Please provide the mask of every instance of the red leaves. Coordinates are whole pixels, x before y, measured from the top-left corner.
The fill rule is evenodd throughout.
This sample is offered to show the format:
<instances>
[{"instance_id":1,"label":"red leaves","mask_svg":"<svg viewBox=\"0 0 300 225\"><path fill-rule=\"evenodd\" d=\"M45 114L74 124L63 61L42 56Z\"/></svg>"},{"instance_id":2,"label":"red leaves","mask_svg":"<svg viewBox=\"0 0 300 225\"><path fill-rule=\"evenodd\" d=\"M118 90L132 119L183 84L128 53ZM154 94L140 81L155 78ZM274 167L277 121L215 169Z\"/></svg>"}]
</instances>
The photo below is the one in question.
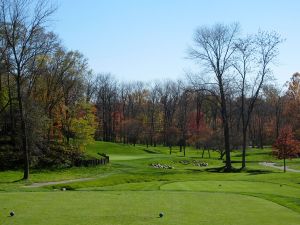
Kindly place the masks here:
<instances>
[{"instance_id":1,"label":"red leaves","mask_svg":"<svg viewBox=\"0 0 300 225\"><path fill-rule=\"evenodd\" d=\"M286 126L281 129L279 136L276 140L273 146L273 152L279 159L286 158L292 158L297 157L300 153L300 142L294 138L294 135L291 126Z\"/></svg>"}]
</instances>

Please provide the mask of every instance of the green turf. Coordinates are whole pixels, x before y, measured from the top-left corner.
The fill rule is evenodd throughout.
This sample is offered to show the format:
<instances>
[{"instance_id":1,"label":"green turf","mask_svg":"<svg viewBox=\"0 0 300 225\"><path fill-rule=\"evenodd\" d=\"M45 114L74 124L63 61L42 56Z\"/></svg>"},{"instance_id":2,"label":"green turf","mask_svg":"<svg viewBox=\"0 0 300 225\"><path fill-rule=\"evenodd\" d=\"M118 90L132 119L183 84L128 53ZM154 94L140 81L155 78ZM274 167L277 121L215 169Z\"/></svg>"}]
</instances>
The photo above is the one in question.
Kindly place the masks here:
<instances>
[{"instance_id":1,"label":"green turf","mask_svg":"<svg viewBox=\"0 0 300 225\"><path fill-rule=\"evenodd\" d=\"M251 225L255 224L272 225L280 225L284 224L295 225L299 224L300 216L299 214L277 204L258 198L234 194L215 193L179 192L155 192L151 191L133 192L124 192L71 192L37 193L8 193L0 195L0 211L3 212L0 218L0 223L4 225L12 224L33 224L54 225L52 224L77 225L112 224L116 225L166 224L179 224L183 225L188 224L226 225L235 224ZM8 212L12 209L17 213L14 217L7 217ZM158 218L159 212L164 212L164 218Z\"/></svg>"},{"instance_id":2,"label":"green turf","mask_svg":"<svg viewBox=\"0 0 300 225\"><path fill-rule=\"evenodd\" d=\"M87 147L86 152L87 156L97 157L99 153L104 153L110 156L110 163L105 166L70 168L51 170L32 170L30 180L26 182L19 180L22 176L22 171L10 171L0 172L0 224L15 224L19 225L40 224L172 224L237 224L241 225L252 224L266 225L271 224L299 224L300 208L300 178L299 173L288 172L284 173L280 170L259 165L259 162L274 162L279 165L283 162L274 158L270 149L248 149L247 154L247 169L239 171L241 164L241 151L232 152L233 167L237 169L231 173L220 172L220 167L224 165L217 152L211 152L211 158L206 151L203 159L201 151L188 147L185 158L176 146L170 156L168 147L159 146L147 148L141 144L136 146L103 142L96 142ZM36 188L30 187L30 183L53 181L70 180L79 178L93 178L93 180L61 184L57 184ZM158 169L151 166L153 164L168 164L174 169ZM300 159L286 161L291 167L298 168ZM16 213L16 217L6 217L12 208ZM209 167L200 167L196 165L200 162L207 162ZM166 216L162 219L157 218L160 211L165 212ZM58 191L62 188L68 188L66 192Z\"/></svg>"},{"instance_id":3,"label":"green turf","mask_svg":"<svg viewBox=\"0 0 300 225\"><path fill-rule=\"evenodd\" d=\"M175 182L166 184L160 187L160 189L165 190L179 190L190 191L213 192L220 192L243 193L250 193L271 194L292 197L296 196L300 197L300 189L293 187L285 185L281 185L272 183L262 182L238 181L185 181L183 182Z\"/></svg>"}]
</instances>

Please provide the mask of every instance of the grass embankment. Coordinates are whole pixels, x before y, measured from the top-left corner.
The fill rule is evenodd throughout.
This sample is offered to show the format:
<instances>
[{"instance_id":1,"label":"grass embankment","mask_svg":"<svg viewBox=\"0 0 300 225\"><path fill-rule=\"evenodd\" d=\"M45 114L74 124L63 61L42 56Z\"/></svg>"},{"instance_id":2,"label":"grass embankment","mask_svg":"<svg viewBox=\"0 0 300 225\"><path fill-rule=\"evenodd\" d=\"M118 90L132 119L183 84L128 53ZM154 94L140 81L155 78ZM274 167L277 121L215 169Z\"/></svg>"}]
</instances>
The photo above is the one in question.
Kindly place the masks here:
<instances>
[{"instance_id":1,"label":"grass embankment","mask_svg":"<svg viewBox=\"0 0 300 225\"><path fill-rule=\"evenodd\" d=\"M87 147L87 155L96 156L100 153L104 153L110 156L111 164L104 166L37 171L32 171L31 180L25 183L19 180L23 174L18 171L0 172L0 224L100 224L214 224L261 224L265 225L288 224L299 224L300 218L300 177L298 173L284 173L277 169L261 166L258 162L271 161L279 165L281 161L274 159L270 153L269 149L262 150L252 149L248 151L246 170L229 173L218 172L223 163L216 152L211 152L211 159L206 151L203 160L199 151L188 147L186 158L176 147L170 156L169 149L164 147L149 148L139 145L135 147L128 145L98 142ZM33 182L41 182L76 179L87 177L95 178L88 181L46 186L38 188L23 187ZM240 168L241 162L240 152L232 152L234 168ZM163 164L170 165L174 169L161 169L153 168L150 164ZM300 164L300 159L287 162L297 168ZM17 215L13 217L7 217L10 210L14 210ZM207 162L209 167L200 167L199 162ZM164 218L157 218L160 211L165 213ZM59 190L63 187L67 188L66 193Z\"/></svg>"}]
</instances>

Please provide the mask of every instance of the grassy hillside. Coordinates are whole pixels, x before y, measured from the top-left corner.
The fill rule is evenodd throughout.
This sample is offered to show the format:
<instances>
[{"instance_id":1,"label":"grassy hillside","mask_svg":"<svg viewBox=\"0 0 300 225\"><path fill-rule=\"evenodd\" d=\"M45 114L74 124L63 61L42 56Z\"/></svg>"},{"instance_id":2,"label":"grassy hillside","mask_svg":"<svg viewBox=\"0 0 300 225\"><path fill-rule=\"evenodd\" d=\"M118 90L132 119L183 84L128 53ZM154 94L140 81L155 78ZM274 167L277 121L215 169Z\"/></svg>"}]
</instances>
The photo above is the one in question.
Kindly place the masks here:
<instances>
[{"instance_id":1,"label":"grassy hillside","mask_svg":"<svg viewBox=\"0 0 300 225\"><path fill-rule=\"evenodd\" d=\"M247 158L248 162L246 170L239 171L241 164L240 151L232 152L233 165L237 171L230 173L224 173L219 170L223 164L217 152L211 152L211 158L206 151L203 159L202 152L189 147L185 158L178 148L173 148L173 153L169 156L169 149L161 146L147 148L141 145L136 146L101 142L97 142L87 147L86 154L90 156L97 156L99 152L109 155L111 160L110 164L103 166L74 168L38 171L32 171L30 182L25 183L19 180L22 176L22 171L10 171L0 172L0 224L134 224L239 224L243 225L252 224L274 225L279 224L299 224L300 216L300 173L291 172L283 173L281 170L260 165L259 162L272 161L279 165L281 161L273 158L270 149L261 150L257 149L249 149ZM38 188L30 187L31 183L41 182L70 180L79 178L92 178L90 180L59 184L49 184ZM289 161L287 165L297 169L300 164L300 159ZM166 165L173 169L155 168L154 165ZM13 218L8 216L10 210L14 210L16 214ZM158 218L158 212L164 212L164 218ZM205 168L200 166L202 162L209 163ZM67 191L60 191L65 187Z\"/></svg>"}]
</instances>

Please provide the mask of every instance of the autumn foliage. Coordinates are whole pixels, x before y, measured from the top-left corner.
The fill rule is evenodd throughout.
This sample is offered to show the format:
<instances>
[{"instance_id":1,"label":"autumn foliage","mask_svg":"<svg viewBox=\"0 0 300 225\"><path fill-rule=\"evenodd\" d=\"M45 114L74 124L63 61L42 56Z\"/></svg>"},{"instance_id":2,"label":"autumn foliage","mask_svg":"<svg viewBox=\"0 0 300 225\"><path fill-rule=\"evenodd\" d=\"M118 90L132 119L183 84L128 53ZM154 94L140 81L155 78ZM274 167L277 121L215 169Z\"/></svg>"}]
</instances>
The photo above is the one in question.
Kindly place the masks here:
<instances>
[{"instance_id":1,"label":"autumn foliage","mask_svg":"<svg viewBox=\"0 0 300 225\"><path fill-rule=\"evenodd\" d=\"M297 157L300 153L300 142L294 138L294 135L291 127L289 126L285 126L285 127L281 129L279 136L276 140L273 146L273 153L280 159L293 158Z\"/></svg>"}]
</instances>

